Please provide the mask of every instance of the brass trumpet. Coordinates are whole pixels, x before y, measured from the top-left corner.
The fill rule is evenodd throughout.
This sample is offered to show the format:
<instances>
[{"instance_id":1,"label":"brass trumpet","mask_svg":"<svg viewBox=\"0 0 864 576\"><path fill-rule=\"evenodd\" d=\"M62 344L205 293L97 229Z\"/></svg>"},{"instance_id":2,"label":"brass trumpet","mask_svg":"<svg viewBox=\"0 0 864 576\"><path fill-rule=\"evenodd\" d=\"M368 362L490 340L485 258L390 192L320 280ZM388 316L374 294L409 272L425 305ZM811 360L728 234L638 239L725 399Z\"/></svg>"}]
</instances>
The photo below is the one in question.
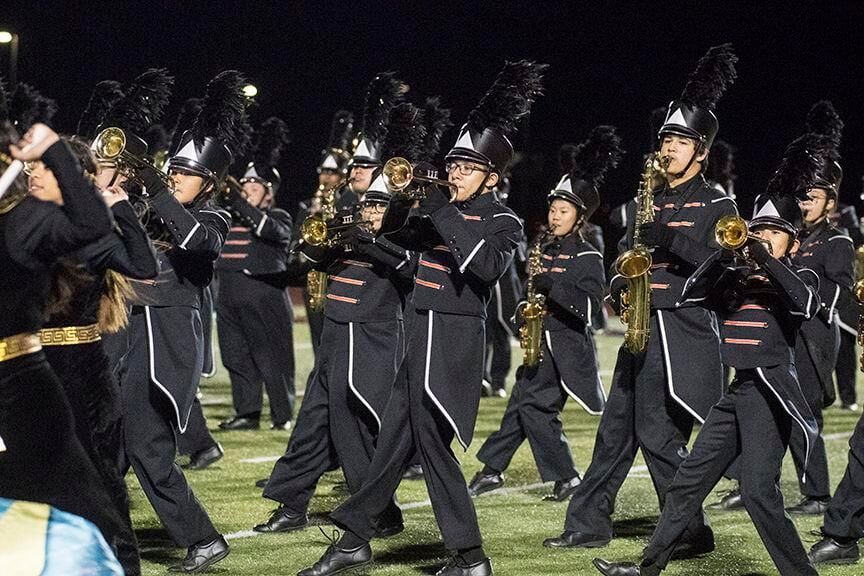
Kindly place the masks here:
<instances>
[{"instance_id":1,"label":"brass trumpet","mask_svg":"<svg viewBox=\"0 0 864 576\"><path fill-rule=\"evenodd\" d=\"M171 182L165 174L144 157L137 155L128 149L129 140L123 129L116 127L108 127L101 131L96 137L91 145L91 149L99 162L111 162L116 166L116 170L134 181L141 182L138 171L145 168L151 168L159 175L168 187L172 188ZM147 146L141 141L145 151Z\"/></svg>"},{"instance_id":2,"label":"brass trumpet","mask_svg":"<svg viewBox=\"0 0 864 576\"><path fill-rule=\"evenodd\" d=\"M301 236L304 242L313 246L322 246L331 247L340 243L341 233L353 226L360 226L369 224L363 221L357 221L353 214L344 214L339 222L328 221L320 214L316 214L306 217L301 225Z\"/></svg>"},{"instance_id":3,"label":"brass trumpet","mask_svg":"<svg viewBox=\"0 0 864 576\"><path fill-rule=\"evenodd\" d=\"M411 183L415 181L447 186L448 188L455 189L454 185L448 181L415 173L414 168L408 159L401 157L393 157L384 164L382 171L382 177L388 190L400 200L419 200L425 197L425 193L419 190L408 190Z\"/></svg>"},{"instance_id":4,"label":"brass trumpet","mask_svg":"<svg viewBox=\"0 0 864 576\"><path fill-rule=\"evenodd\" d=\"M718 220L715 226L714 236L717 243L725 249L732 250L737 250L744 246L749 239L753 239L761 241L758 237L749 232L749 228L747 223L744 219L737 215L727 215Z\"/></svg>"}]
</instances>

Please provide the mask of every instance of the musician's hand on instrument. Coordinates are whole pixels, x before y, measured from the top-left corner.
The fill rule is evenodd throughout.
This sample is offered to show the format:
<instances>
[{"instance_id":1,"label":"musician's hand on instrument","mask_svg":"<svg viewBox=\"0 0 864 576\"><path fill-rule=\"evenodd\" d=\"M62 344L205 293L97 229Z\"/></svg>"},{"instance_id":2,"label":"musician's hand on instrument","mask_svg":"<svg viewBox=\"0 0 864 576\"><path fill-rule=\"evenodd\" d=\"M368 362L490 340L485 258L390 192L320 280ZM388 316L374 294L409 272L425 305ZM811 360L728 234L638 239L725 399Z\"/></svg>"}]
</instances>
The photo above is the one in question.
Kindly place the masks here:
<instances>
[{"instance_id":1,"label":"musician's hand on instrument","mask_svg":"<svg viewBox=\"0 0 864 576\"><path fill-rule=\"evenodd\" d=\"M130 199L124 189L117 184L101 190L102 196L108 207L111 207L118 202Z\"/></svg>"},{"instance_id":2,"label":"musician's hand on instrument","mask_svg":"<svg viewBox=\"0 0 864 576\"><path fill-rule=\"evenodd\" d=\"M545 272L535 276L533 280L535 290L539 293L545 296L548 295L552 288L554 283L554 279L551 273Z\"/></svg>"},{"instance_id":3,"label":"musician's hand on instrument","mask_svg":"<svg viewBox=\"0 0 864 576\"><path fill-rule=\"evenodd\" d=\"M347 245L349 245L356 250L361 250L363 246L373 244L375 241L375 236L364 225L358 224L347 229L342 233L341 240Z\"/></svg>"},{"instance_id":4,"label":"musician's hand on instrument","mask_svg":"<svg viewBox=\"0 0 864 576\"><path fill-rule=\"evenodd\" d=\"M430 215L450 203L450 196L449 189L436 185L427 185L425 198L420 201L419 211L421 215Z\"/></svg>"},{"instance_id":5,"label":"musician's hand on instrument","mask_svg":"<svg viewBox=\"0 0 864 576\"><path fill-rule=\"evenodd\" d=\"M10 151L13 158L24 162L38 160L50 146L59 141L59 135L45 124L37 123L31 127L17 145L10 145Z\"/></svg>"},{"instance_id":6,"label":"musician's hand on instrument","mask_svg":"<svg viewBox=\"0 0 864 576\"><path fill-rule=\"evenodd\" d=\"M745 246L748 257L753 260L757 264L762 265L772 258L772 255L765 243L755 239L750 239Z\"/></svg>"},{"instance_id":7,"label":"musician's hand on instrument","mask_svg":"<svg viewBox=\"0 0 864 576\"><path fill-rule=\"evenodd\" d=\"M666 225L658 221L643 223L639 228L640 242L644 245L650 247L659 247L668 248L671 243L674 231Z\"/></svg>"}]
</instances>

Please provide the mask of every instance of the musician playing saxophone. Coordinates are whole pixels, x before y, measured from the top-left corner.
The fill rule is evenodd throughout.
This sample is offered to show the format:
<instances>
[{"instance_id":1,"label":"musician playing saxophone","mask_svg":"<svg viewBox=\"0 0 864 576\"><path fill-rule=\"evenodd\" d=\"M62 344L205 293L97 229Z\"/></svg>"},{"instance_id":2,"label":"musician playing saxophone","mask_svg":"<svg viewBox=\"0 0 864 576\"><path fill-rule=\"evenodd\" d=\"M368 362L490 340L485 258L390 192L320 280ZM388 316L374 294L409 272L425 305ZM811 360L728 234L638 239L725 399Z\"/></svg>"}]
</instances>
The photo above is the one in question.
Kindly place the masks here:
<instances>
[{"instance_id":1,"label":"musician playing saxophone","mask_svg":"<svg viewBox=\"0 0 864 576\"><path fill-rule=\"evenodd\" d=\"M711 406L719 400L724 389L716 317L696 301L676 306L688 277L715 251L714 230L716 221L724 215L737 213L733 201L707 184L701 172L719 126L712 109L723 88L734 80L734 57L729 46L713 47L701 61L679 100L671 103L664 123L659 132L659 158L669 159L662 185L651 191L653 202L638 203L652 209L655 217L638 229L639 243L652 251L652 263L649 271L650 303L649 310L628 310L628 314L647 314L649 336L644 351L634 352L624 346L619 350L612 384L597 435L591 464L574 493L568 509L564 533L543 543L548 547L603 547L612 539L612 514L616 498L639 448L646 461L662 508L666 491L687 452L687 444L695 421L704 422ZM681 558L714 550L713 534L701 511L692 520L675 553ZM617 274L611 281L611 301L618 306L618 292L627 282ZM632 223L619 247L622 252L631 248L635 229ZM629 202L627 222L635 222L637 202Z\"/></svg>"},{"instance_id":2,"label":"musician playing saxophone","mask_svg":"<svg viewBox=\"0 0 864 576\"><path fill-rule=\"evenodd\" d=\"M539 347L540 361L535 365L524 365L517 370L517 379L498 430L487 439L477 454L484 467L470 482L469 491L475 496L501 487L505 481L503 472L522 443L528 439L542 480L554 483L553 491L543 500L562 501L569 497L581 481L559 416L570 396L591 414L600 415L605 404L605 396L597 369L597 362L591 329L594 313L602 303L605 280L602 254L581 236L582 227L600 203L596 186L606 169L617 164L619 139L612 128L601 126L594 130L591 136L578 150L578 156L584 159L593 156L600 147L614 150L615 154L604 154L607 160L602 165L600 174L587 175L580 167L573 175L566 173L548 196L548 228L537 241L528 261L536 254L540 260L540 273L531 277L531 290L543 296L545 312L542 316L539 342L524 344Z\"/></svg>"}]
</instances>

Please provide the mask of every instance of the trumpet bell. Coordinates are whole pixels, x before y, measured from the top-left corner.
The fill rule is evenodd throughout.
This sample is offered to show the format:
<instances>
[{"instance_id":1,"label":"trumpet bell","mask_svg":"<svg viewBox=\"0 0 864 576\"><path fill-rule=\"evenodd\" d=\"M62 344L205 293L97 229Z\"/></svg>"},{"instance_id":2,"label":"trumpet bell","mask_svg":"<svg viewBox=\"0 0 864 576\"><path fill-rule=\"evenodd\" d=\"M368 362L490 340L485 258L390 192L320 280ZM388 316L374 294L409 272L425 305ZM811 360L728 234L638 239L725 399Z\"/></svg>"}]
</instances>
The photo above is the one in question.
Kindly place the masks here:
<instances>
[{"instance_id":1,"label":"trumpet bell","mask_svg":"<svg viewBox=\"0 0 864 576\"><path fill-rule=\"evenodd\" d=\"M99 160L113 160L121 156L126 148L126 135L122 129L115 127L110 127L101 131L94 140L91 148Z\"/></svg>"},{"instance_id":2,"label":"trumpet bell","mask_svg":"<svg viewBox=\"0 0 864 576\"><path fill-rule=\"evenodd\" d=\"M400 157L395 157L388 160L384 165L382 171L382 177L387 188L393 192L398 192L403 190L409 186L414 178L413 169L412 165L406 158Z\"/></svg>"},{"instance_id":3,"label":"trumpet bell","mask_svg":"<svg viewBox=\"0 0 864 576\"><path fill-rule=\"evenodd\" d=\"M313 215L306 218L301 225L301 236L304 241L313 246L322 246L328 242L328 229L327 224L320 215Z\"/></svg>"},{"instance_id":4,"label":"trumpet bell","mask_svg":"<svg viewBox=\"0 0 864 576\"><path fill-rule=\"evenodd\" d=\"M649 271L652 263L652 257L650 252L646 249L642 247L638 247L629 250L621 254L616 261L616 269L621 276L627 279L635 278L645 274Z\"/></svg>"},{"instance_id":5,"label":"trumpet bell","mask_svg":"<svg viewBox=\"0 0 864 576\"><path fill-rule=\"evenodd\" d=\"M736 250L740 248L747 242L750 237L748 226L746 221L738 215L728 215L721 218L717 223L715 227L715 240L721 247L731 250Z\"/></svg>"}]
</instances>

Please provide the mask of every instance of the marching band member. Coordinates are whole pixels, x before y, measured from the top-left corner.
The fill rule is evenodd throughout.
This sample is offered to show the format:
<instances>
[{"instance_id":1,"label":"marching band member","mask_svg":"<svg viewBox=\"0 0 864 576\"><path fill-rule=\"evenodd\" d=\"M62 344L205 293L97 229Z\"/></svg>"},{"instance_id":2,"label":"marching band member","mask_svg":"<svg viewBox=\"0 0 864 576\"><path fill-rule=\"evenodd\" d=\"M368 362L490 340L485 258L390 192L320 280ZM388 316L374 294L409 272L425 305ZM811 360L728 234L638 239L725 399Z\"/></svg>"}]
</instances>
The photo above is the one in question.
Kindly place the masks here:
<instances>
[{"instance_id":1,"label":"marching band member","mask_svg":"<svg viewBox=\"0 0 864 576\"><path fill-rule=\"evenodd\" d=\"M839 329L837 322L837 304L843 291L850 295L853 282L854 249L851 238L830 223L827 215L836 207L842 170L838 162L843 123L829 101L820 101L811 108L807 122L809 131L828 136L831 144L829 154L812 187L800 203L803 216L803 228L799 236L800 246L792 260L795 265L812 270L819 276L820 311L809 321L802 324L796 347L795 363L800 385L807 398L810 409L817 421L820 433L810 451L810 457L806 483L802 481L807 447L805 436L795 433L790 440L790 450L798 475L802 500L787 510L792 514L823 515L830 497L830 489L827 454L822 436L823 420L822 409L833 403L835 396L833 374L837 356Z\"/></svg>"},{"instance_id":2,"label":"marching band member","mask_svg":"<svg viewBox=\"0 0 864 576\"><path fill-rule=\"evenodd\" d=\"M791 434L801 431L811 443L819 431L796 378L794 356L795 342L800 325L819 311L818 276L812 271L794 266L788 257L797 247L797 227L801 214L796 198L811 188L826 152L825 138L811 132L791 144L764 195L757 197L753 218L747 227L756 238L746 239L745 260L733 260L735 253L724 249L711 254L687 282L680 302L696 300L719 311L723 361L736 369L736 375L726 394L711 410L687 458L682 463L668 489L662 513L639 565L594 559L594 566L605 576L657 576L666 567L693 516L700 513L703 501L733 460L740 457L742 499L748 513L780 574L813 576L817 573L807 556L791 519L785 514L779 480L782 462Z\"/></svg>"},{"instance_id":3,"label":"marching band member","mask_svg":"<svg viewBox=\"0 0 864 576\"><path fill-rule=\"evenodd\" d=\"M541 75L546 66L520 60L507 63L491 88L470 115L456 143L446 156L448 179L455 192L433 185L427 186L419 206L400 231L390 236L398 244L422 249L413 294L413 314L406 352L396 375L390 399L382 416L376 451L362 487L330 515L334 522L345 530L341 538L329 546L319 561L298 576L322 576L369 563L373 557L369 542L375 535L379 515L390 506L402 475L416 453L422 465L435 516L445 544L454 556L437 576L491 576L492 566L484 551L476 515L462 472L450 445L455 438L465 450L472 439L479 402L483 370L484 318L492 286L505 271L521 235L521 220L497 202L491 192L512 158L513 148L507 136L515 129L515 121L529 113L531 103L541 91Z\"/></svg>"},{"instance_id":4,"label":"marching band member","mask_svg":"<svg viewBox=\"0 0 864 576\"><path fill-rule=\"evenodd\" d=\"M581 228L600 204L598 189L608 170L616 166L621 156L620 139L611 126L599 126L575 150L573 172L564 175L548 196L548 230L538 241L537 247L542 250L542 273L533 277L533 287L545 297L546 314L543 320L543 337L540 363L535 366L523 366L518 369L517 380L498 430L485 441L477 456L485 466L470 482L469 491L475 496L498 488L504 484L504 473L519 446L528 439L543 482L554 482L553 493L545 499L562 501L569 497L581 481L563 430L560 414L567 399L572 397L591 414L602 414L605 398L590 330L596 309L602 305L605 282L602 254L581 236Z\"/></svg>"},{"instance_id":5,"label":"marching band member","mask_svg":"<svg viewBox=\"0 0 864 576\"><path fill-rule=\"evenodd\" d=\"M569 503L563 534L543 541L546 548L607 546L612 537L612 515L618 491L626 478L638 448L643 452L662 509L667 489L687 452L687 443L695 422L703 422L723 391L723 374L714 314L696 304L676 305L685 281L714 249L714 223L722 216L737 212L733 201L707 185L701 171L719 127L713 109L726 87L734 81L736 59L729 44L711 48L691 75L680 99L671 103L659 136L659 155L669 161L661 187L647 193L652 195L653 221L648 221L649 200L642 197L638 215L635 201L628 204L628 231L618 248L622 251L632 247L636 215L640 216L639 243L654 250L650 274L650 310L628 310L630 317L648 315L650 336L645 350L634 354L625 344L619 351L609 397L597 433L591 464ZM714 536L702 512L692 515L690 528L677 554L686 557L714 550ZM611 282L611 298L614 306L625 283L620 273Z\"/></svg>"},{"instance_id":6,"label":"marching band member","mask_svg":"<svg viewBox=\"0 0 864 576\"><path fill-rule=\"evenodd\" d=\"M330 283L324 309L325 323L313 377L304 399L301 417L284 456L277 462L263 495L281 503L268 521L255 527L258 532L279 532L297 529L306 525L308 504L319 478L329 467L332 449L340 463L350 491L355 492L363 485L372 459L391 385L404 348L402 307L416 268L416 255L381 237L376 239L390 196L379 167L361 202L361 224L352 226L340 234L340 244L330 247L305 244L300 248L316 268L327 271ZM400 103L391 111L381 149L389 154L416 159L422 151L424 131L421 112L412 104ZM403 530L401 513L394 501L380 517L376 533L378 537L393 535Z\"/></svg>"},{"instance_id":7,"label":"marching band member","mask_svg":"<svg viewBox=\"0 0 864 576\"><path fill-rule=\"evenodd\" d=\"M185 132L167 166L172 189L154 167L139 171L148 194L147 202L150 212L151 237L157 246L160 271L155 281L134 282L136 292L130 317L128 367L121 389L124 406L126 448L129 461L159 518L177 545L189 547L185 560L171 570L185 572L200 572L229 554L228 544L212 524L208 515L193 494L180 468L175 464L176 434L185 432L204 363L201 310L204 289L211 281L214 265L229 230L230 216L207 203L222 181L234 156L245 146L246 122L242 75L235 71L224 71L210 81L200 111L190 131Z\"/></svg>"},{"instance_id":8,"label":"marching band member","mask_svg":"<svg viewBox=\"0 0 864 576\"><path fill-rule=\"evenodd\" d=\"M289 142L287 127L281 119L273 117L263 122L256 134L255 160L249 163L241 181L242 193L229 186L229 210L232 214L232 226L216 266L219 279L219 296L217 304L218 335L222 361L230 376L235 416L219 424L221 430L258 429L262 407L262 383L266 388L270 403L272 430L289 429L293 418L295 393L294 384L293 315L291 300L282 277L288 266L289 247L292 235L292 220L288 213L273 206L282 179L276 168L282 150Z\"/></svg>"}]
</instances>

